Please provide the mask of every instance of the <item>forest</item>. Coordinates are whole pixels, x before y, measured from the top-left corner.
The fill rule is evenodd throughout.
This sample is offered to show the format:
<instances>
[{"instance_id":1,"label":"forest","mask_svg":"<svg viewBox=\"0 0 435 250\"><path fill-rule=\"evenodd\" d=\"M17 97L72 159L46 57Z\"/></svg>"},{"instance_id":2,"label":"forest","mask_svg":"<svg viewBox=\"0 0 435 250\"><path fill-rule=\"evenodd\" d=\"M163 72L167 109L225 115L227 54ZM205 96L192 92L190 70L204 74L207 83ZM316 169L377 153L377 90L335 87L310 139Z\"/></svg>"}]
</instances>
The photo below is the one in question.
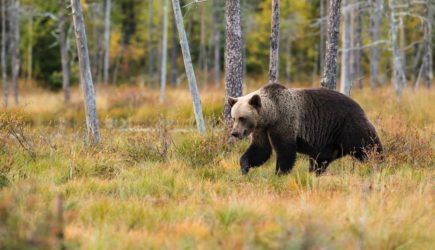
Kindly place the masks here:
<instances>
[{"instance_id":1,"label":"forest","mask_svg":"<svg viewBox=\"0 0 435 250\"><path fill-rule=\"evenodd\" d=\"M0 133L0 249L431 249L435 244L434 188L435 166L435 93L433 89L435 0L92 0L0 0L0 68L1 74ZM312 157L298 152L295 165L288 174L278 174L279 155L270 133L266 135L274 150L271 159L247 174L243 172L243 158L252 147L250 139L236 140L231 130L236 126L231 100L243 100L244 96L260 88L279 84L292 91L317 89L340 92L342 96L359 104L382 142L383 157L367 152L367 159L362 162L351 156L336 159L321 176L311 172ZM330 118L320 131L328 130L340 108L329 114L321 114ZM291 110L281 119L290 119L296 110Z\"/></svg>"}]
</instances>

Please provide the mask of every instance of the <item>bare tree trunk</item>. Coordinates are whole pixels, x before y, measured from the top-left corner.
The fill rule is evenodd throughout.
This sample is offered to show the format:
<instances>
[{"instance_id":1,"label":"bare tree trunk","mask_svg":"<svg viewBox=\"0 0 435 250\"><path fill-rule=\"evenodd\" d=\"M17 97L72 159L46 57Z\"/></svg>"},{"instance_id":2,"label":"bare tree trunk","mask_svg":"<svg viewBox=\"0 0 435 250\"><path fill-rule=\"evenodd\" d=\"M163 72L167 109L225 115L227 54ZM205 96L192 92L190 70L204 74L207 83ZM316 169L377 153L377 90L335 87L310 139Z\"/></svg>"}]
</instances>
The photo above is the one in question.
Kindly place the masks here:
<instances>
[{"instance_id":1,"label":"bare tree trunk","mask_svg":"<svg viewBox=\"0 0 435 250\"><path fill-rule=\"evenodd\" d=\"M12 67L12 81L14 97L15 102L18 106L19 102L18 89L18 82L20 67L20 12L19 14L20 8L20 4L19 0L14 0L13 8L12 13L13 13L11 19L12 27L11 31L12 43L11 49L12 53L11 63Z\"/></svg>"},{"instance_id":2,"label":"bare tree trunk","mask_svg":"<svg viewBox=\"0 0 435 250\"><path fill-rule=\"evenodd\" d=\"M272 17L271 26L270 49L270 53L269 76L269 83L277 83L279 76L279 56L280 22L280 0L272 0Z\"/></svg>"},{"instance_id":3,"label":"bare tree trunk","mask_svg":"<svg viewBox=\"0 0 435 250\"><path fill-rule=\"evenodd\" d=\"M68 55L65 37L64 22L64 17L65 13L64 9L66 8L65 2L64 0L60 0L59 26L59 39L61 56L61 60L63 76L63 84L64 98L64 102L67 103L70 101L70 76L69 72Z\"/></svg>"},{"instance_id":4,"label":"bare tree trunk","mask_svg":"<svg viewBox=\"0 0 435 250\"><path fill-rule=\"evenodd\" d=\"M28 31L29 41L27 52L28 53L27 60L27 84L30 85L32 78L33 60L33 15L32 13L29 17Z\"/></svg>"},{"instance_id":5,"label":"bare tree trunk","mask_svg":"<svg viewBox=\"0 0 435 250\"><path fill-rule=\"evenodd\" d=\"M361 61L362 57L361 56L363 50L359 49L362 45L362 11L360 5L360 1L356 0L354 4L356 5L353 9L354 16L353 21L353 26L352 37L353 35L352 43L352 47L354 48L352 57L352 82L356 84L362 90L362 79L361 81L362 73L362 65Z\"/></svg>"},{"instance_id":6,"label":"bare tree trunk","mask_svg":"<svg viewBox=\"0 0 435 250\"><path fill-rule=\"evenodd\" d=\"M9 87L7 79L7 72L6 51L6 41L7 43L6 35L7 37L6 30L6 16L7 0L2 0L1 8L2 16L2 33L1 54L1 63L2 71L3 91L3 104L6 109L8 105L8 97Z\"/></svg>"},{"instance_id":7,"label":"bare tree trunk","mask_svg":"<svg viewBox=\"0 0 435 250\"><path fill-rule=\"evenodd\" d=\"M225 58L225 99L224 114L225 122L227 127L231 127L231 108L227 102L228 97L238 97L242 95L243 79L243 67L242 40L241 19L240 0L226 0L226 8L225 12L226 20L226 35Z\"/></svg>"},{"instance_id":8,"label":"bare tree trunk","mask_svg":"<svg viewBox=\"0 0 435 250\"><path fill-rule=\"evenodd\" d=\"M328 35L327 48L324 65L324 70L321 82L322 87L329 88L327 89L335 90L336 86L336 75L337 61L338 43L340 16L341 0L331 0L330 4L328 22Z\"/></svg>"},{"instance_id":9,"label":"bare tree trunk","mask_svg":"<svg viewBox=\"0 0 435 250\"><path fill-rule=\"evenodd\" d=\"M391 40L393 52L393 78L396 94L396 95L400 97L402 93L402 88L406 83L406 78L403 65L402 57L399 46L398 35L398 29L394 15L395 15L395 7L393 3L393 0L389 0L390 15L389 16L390 25L391 33Z\"/></svg>"},{"instance_id":10,"label":"bare tree trunk","mask_svg":"<svg viewBox=\"0 0 435 250\"><path fill-rule=\"evenodd\" d=\"M179 45L177 39L177 29L175 17L173 17L172 20L172 42L171 61L171 85L174 87L178 86L177 85L178 67L177 63L178 55L178 47Z\"/></svg>"},{"instance_id":11,"label":"bare tree trunk","mask_svg":"<svg viewBox=\"0 0 435 250\"><path fill-rule=\"evenodd\" d=\"M111 0L106 0L105 11L104 32L104 57L103 80L105 84L108 84L109 80L109 76L110 58L110 45L111 25Z\"/></svg>"},{"instance_id":12,"label":"bare tree trunk","mask_svg":"<svg viewBox=\"0 0 435 250\"><path fill-rule=\"evenodd\" d=\"M168 0L164 0L163 12L164 16L163 23L163 38L162 53L161 68L160 89L160 101L162 104L165 100L166 84L167 62L167 54L168 34Z\"/></svg>"},{"instance_id":13,"label":"bare tree trunk","mask_svg":"<svg viewBox=\"0 0 435 250\"><path fill-rule=\"evenodd\" d=\"M96 105L94 89L92 78L91 68L89 60L89 54L88 50L86 33L84 24L84 20L80 0L71 0L72 12L76 38L77 50L79 61L81 83L82 85L84 96L86 119L88 134L88 139L90 140L90 144L93 145L99 144L100 140L100 135Z\"/></svg>"},{"instance_id":14,"label":"bare tree trunk","mask_svg":"<svg viewBox=\"0 0 435 250\"><path fill-rule=\"evenodd\" d=\"M374 8L371 12L371 31L370 29L371 42L373 43L380 40L381 34L382 16L384 5L384 0L370 0ZM380 59L380 49L378 45L371 47L370 71L370 78L371 86L372 90L376 89L379 81L378 79Z\"/></svg>"},{"instance_id":15,"label":"bare tree trunk","mask_svg":"<svg viewBox=\"0 0 435 250\"><path fill-rule=\"evenodd\" d=\"M205 133L205 125L202 110L200 97L196 81L196 79L193 67L188 43L187 38L185 31L182 14L181 12L179 0L172 0L173 9L179 35L180 39L180 43L182 50L183 57L190 90L192 97L194 112L197 126L199 133Z\"/></svg>"},{"instance_id":16,"label":"bare tree trunk","mask_svg":"<svg viewBox=\"0 0 435 250\"><path fill-rule=\"evenodd\" d=\"M221 23L221 21L219 17L219 0L213 0L213 21L212 26L213 32L214 62L213 64L214 68L214 82L216 86L220 86L220 77L221 79L220 72L221 71L220 64L220 56L221 58L220 51L221 46L220 44L220 40L221 40L220 36L219 23Z\"/></svg>"},{"instance_id":17,"label":"bare tree trunk","mask_svg":"<svg viewBox=\"0 0 435 250\"><path fill-rule=\"evenodd\" d=\"M153 40L154 34L153 15L153 7L154 9L153 2L155 0L149 0L149 4L148 9L149 10L148 15L148 27L149 31L148 50L148 59L149 57L148 64L148 76L149 86L154 89L154 51Z\"/></svg>"},{"instance_id":18,"label":"bare tree trunk","mask_svg":"<svg viewBox=\"0 0 435 250\"><path fill-rule=\"evenodd\" d=\"M320 16L321 20L320 29L320 71L322 75L322 73L324 68L324 64L326 49L327 31L328 27L327 24L328 7L327 5L328 1L326 0L320 0Z\"/></svg>"},{"instance_id":19,"label":"bare tree trunk","mask_svg":"<svg viewBox=\"0 0 435 250\"><path fill-rule=\"evenodd\" d=\"M433 53L432 37L432 27L434 11L434 7L428 0L426 4L427 6L427 20L424 25L424 43L423 45L425 53L424 53L422 65L423 71L423 77L422 77L425 84L428 88L431 88L432 84L433 76L433 61L432 57Z\"/></svg>"},{"instance_id":20,"label":"bare tree trunk","mask_svg":"<svg viewBox=\"0 0 435 250\"><path fill-rule=\"evenodd\" d=\"M351 22L352 18L351 13L352 4L350 0L344 0L343 3L343 31L342 36L341 69L341 77L340 92L346 95L350 95L350 91L352 87L351 71L352 63L352 59L351 54L352 56L351 45L351 37L352 33Z\"/></svg>"}]
</instances>

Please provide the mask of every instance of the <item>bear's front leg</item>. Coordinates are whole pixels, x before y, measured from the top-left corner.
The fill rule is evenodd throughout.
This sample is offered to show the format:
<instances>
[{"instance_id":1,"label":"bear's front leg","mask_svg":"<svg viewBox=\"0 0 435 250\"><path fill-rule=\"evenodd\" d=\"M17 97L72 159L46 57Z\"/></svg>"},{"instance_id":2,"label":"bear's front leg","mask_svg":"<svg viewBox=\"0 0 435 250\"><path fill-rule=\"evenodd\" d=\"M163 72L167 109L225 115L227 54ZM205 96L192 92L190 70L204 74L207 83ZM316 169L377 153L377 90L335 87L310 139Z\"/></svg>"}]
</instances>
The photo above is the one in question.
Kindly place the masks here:
<instances>
[{"instance_id":1,"label":"bear's front leg","mask_svg":"<svg viewBox=\"0 0 435 250\"><path fill-rule=\"evenodd\" d=\"M270 157L272 152L272 148L266 131L262 130L254 131L251 144L247 150L242 156L240 160L241 171L243 175L246 175L251 167L256 167L261 165L265 163Z\"/></svg>"},{"instance_id":2,"label":"bear's front leg","mask_svg":"<svg viewBox=\"0 0 435 250\"><path fill-rule=\"evenodd\" d=\"M276 174L279 175L288 174L293 167L296 159L296 141L292 139L286 139L286 137L279 134L271 134L270 137L277 156L276 165Z\"/></svg>"}]
</instances>

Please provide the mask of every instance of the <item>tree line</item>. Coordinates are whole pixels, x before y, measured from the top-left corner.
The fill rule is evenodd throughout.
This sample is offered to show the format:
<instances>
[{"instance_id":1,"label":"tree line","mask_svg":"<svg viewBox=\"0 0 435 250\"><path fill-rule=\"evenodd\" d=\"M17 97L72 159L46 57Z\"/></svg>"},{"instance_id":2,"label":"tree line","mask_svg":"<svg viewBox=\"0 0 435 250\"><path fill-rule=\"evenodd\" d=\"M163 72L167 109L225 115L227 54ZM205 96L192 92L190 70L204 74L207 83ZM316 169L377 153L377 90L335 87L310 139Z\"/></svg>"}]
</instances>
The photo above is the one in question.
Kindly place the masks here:
<instances>
[{"instance_id":1,"label":"tree line","mask_svg":"<svg viewBox=\"0 0 435 250\"><path fill-rule=\"evenodd\" d=\"M120 81L145 82L152 88L160 87L161 101L165 99L166 81L175 87L186 77L198 112L199 97L193 67L197 69L201 86L219 85L223 68L226 96L242 96L243 81L247 73L254 77L269 73L269 82L311 81L315 84L318 75L322 86L335 89L337 67L340 67L341 91L348 95L353 87L363 88L362 80L369 75L370 86L374 89L391 77L396 92L399 97L403 88L410 85L431 87L433 75L433 57L432 48L434 35L432 31L434 3L429 0L342 0L295 1L285 0L246 1L234 0L181 1L131 0L120 1L102 0L89 1L39 0L1 0L1 58L4 106L8 106L9 84L9 71L16 103L18 103L18 78L26 76L29 82L34 79L39 84L52 89L63 88L66 103L69 99L69 87L80 75L85 96L92 95L93 81L104 84L115 84ZM229 121L229 107L225 104L224 117ZM76 16L79 6L83 5L82 18ZM279 74L279 68L285 68L285 77ZM179 52L178 35L181 40L182 53ZM81 40L86 35L85 26L90 39ZM89 51L82 53L85 45L90 47ZM335 63L341 55L341 64ZM186 73L179 70L185 65ZM72 49L75 42L78 50ZM197 122L202 119L197 114ZM340 22L342 27L340 40ZM182 18L177 17L177 10ZM83 20L77 23L76 18ZM169 10L172 3L173 11Z\"/></svg>"}]
</instances>

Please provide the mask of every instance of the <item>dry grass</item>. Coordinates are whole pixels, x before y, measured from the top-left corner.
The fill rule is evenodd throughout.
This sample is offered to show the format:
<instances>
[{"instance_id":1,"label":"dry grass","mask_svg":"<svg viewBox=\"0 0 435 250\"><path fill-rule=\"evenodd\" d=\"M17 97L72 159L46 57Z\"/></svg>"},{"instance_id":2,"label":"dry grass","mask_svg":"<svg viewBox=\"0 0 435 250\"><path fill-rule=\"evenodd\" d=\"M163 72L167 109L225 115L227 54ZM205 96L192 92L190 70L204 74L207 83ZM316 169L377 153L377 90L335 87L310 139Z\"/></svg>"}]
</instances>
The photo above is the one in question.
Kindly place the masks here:
<instances>
[{"instance_id":1,"label":"dry grass","mask_svg":"<svg viewBox=\"0 0 435 250\"><path fill-rule=\"evenodd\" d=\"M84 147L82 125L84 120L79 92L74 92L72 104L63 107L61 95L29 90L23 97L24 106L3 111L0 120L0 249L39 249L56 248L62 243L68 248L95 249L159 249L163 248L226 249L353 249L361 247L369 249L429 249L434 247L435 215L434 187L435 169L435 92L424 90L405 94L399 104L391 89L381 89L375 93L365 90L361 92L355 91L355 99L362 105L380 133L386 150L386 159L384 163L369 162L365 164L357 163L348 158L335 162L323 177L317 178L307 172L307 158L300 156L291 175L281 177L273 176L273 161L243 177L239 172L238 159L249 143L244 141L230 147L223 142L220 130L221 91L210 89L202 94L209 132L202 137L193 132L174 133L171 128L195 128L188 90L168 91L168 102L160 105L157 92L129 87L97 90L103 142L100 147L92 150ZM55 230L59 225L55 217L54 203L58 195L64 196L64 240L56 239ZM147 132L121 132L117 127L147 126L157 129ZM19 129L18 138L25 138L25 147L11 131L11 127Z\"/></svg>"}]
</instances>

